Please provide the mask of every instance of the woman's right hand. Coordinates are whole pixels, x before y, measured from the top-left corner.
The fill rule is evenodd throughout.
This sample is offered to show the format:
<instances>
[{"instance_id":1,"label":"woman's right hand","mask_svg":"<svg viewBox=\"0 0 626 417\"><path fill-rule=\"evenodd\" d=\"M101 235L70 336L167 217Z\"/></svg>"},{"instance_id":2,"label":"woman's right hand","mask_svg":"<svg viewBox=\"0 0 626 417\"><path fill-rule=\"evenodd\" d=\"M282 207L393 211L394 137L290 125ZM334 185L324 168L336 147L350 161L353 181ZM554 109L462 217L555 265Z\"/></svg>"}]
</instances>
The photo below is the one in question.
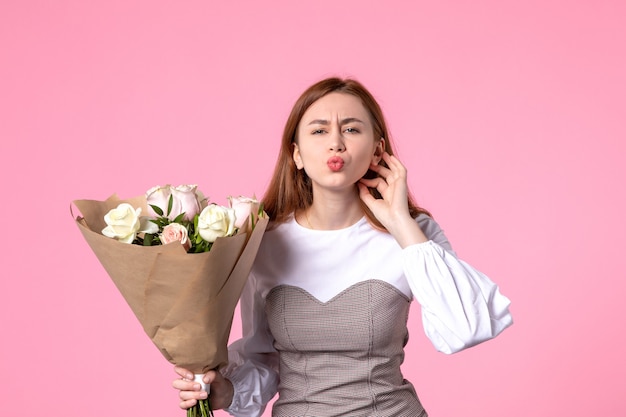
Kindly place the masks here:
<instances>
[{"instance_id":1,"label":"woman's right hand","mask_svg":"<svg viewBox=\"0 0 626 417\"><path fill-rule=\"evenodd\" d=\"M183 409L187 409L192 407L200 400L207 398L207 392L203 390L201 386L198 382L194 382L194 374L190 371L175 365L174 370L180 377L173 381L172 386L179 391L179 396L181 401L179 405ZM228 408L233 400L234 390L232 383L227 379L222 376L220 372L213 370L206 373L203 377L203 381L210 386L211 398L210 402L213 410Z\"/></svg>"}]
</instances>

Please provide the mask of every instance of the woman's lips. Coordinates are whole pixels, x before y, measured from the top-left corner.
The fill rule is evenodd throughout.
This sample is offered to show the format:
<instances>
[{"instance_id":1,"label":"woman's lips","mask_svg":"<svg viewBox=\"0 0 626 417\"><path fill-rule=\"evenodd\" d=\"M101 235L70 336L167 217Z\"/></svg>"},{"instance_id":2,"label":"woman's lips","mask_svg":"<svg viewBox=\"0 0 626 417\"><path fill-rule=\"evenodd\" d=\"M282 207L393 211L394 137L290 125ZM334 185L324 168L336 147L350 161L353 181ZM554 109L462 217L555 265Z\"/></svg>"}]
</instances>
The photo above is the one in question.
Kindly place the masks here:
<instances>
[{"instance_id":1,"label":"woman's lips","mask_svg":"<svg viewBox=\"0 0 626 417\"><path fill-rule=\"evenodd\" d=\"M337 156L335 156L328 159L327 164L330 170L334 172L340 171L343 167L344 165L344 161L341 157Z\"/></svg>"}]
</instances>

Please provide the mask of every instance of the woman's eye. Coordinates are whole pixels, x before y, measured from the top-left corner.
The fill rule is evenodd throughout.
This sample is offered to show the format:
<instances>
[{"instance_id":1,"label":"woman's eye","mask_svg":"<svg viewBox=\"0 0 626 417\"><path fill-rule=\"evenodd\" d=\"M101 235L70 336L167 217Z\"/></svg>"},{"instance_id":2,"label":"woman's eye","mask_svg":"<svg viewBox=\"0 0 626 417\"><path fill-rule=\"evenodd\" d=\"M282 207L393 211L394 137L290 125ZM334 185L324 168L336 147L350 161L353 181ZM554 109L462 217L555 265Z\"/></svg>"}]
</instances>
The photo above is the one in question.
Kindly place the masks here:
<instances>
[{"instance_id":1,"label":"woman's eye","mask_svg":"<svg viewBox=\"0 0 626 417\"><path fill-rule=\"evenodd\" d=\"M345 132L350 133L359 133L359 130L355 128L351 127L345 129Z\"/></svg>"},{"instance_id":2,"label":"woman's eye","mask_svg":"<svg viewBox=\"0 0 626 417\"><path fill-rule=\"evenodd\" d=\"M312 133L313 135L322 134L324 133L324 130L320 129L316 129L318 130L314 130Z\"/></svg>"}]
</instances>

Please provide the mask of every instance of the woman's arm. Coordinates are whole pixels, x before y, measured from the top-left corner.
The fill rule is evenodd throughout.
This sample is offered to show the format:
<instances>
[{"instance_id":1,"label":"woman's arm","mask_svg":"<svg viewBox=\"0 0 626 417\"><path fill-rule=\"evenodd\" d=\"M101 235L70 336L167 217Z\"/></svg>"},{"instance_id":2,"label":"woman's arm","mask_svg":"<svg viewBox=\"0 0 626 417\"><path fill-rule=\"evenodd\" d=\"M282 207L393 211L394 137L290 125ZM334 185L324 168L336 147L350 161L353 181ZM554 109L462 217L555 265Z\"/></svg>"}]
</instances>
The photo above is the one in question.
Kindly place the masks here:
<instances>
[{"instance_id":1,"label":"woman's arm","mask_svg":"<svg viewBox=\"0 0 626 417\"><path fill-rule=\"evenodd\" d=\"M459 351L495 337L514 322L509 311L510 300L500 293L498 286L485 275L457 257L440 227L433 219L426 215L419 215L417 222L429 241L409 246L404 249L404 268L413 296L421 304L423 323L425 332L437 350L449 354Z\"/></svg>"},{"instance_id":2,"label":"woman's arm","mask_svg":"<svg viewBox=\"0 0 626 417\"><path fill-rule=\"evenodd\" d=\"M229 346L229 365L220 371L224 376L232 382L234 389L234 394L232 402L226 410L232 415L238 417L257 417L262 415L267 403L273 398L277 391L278 377L278 354L273 346L273 339L267 323L265 311L265 301L256 290L256 281L252 274L244 287L240 303L243 337Z\"/></svg>"},{"instance_id":3,"label":"woman's arm","mask_svg":"<svg viewBox=\"0 0 626 417\"><path fill-rule=\"evenodd\" d=\"M440 227L427 215L418 215L417 222L411 218L408 208L407 170L396 157L385 153L381 156L389 168L377 164L369 167L379 175L375 179L360 179L359 185L360 197L403 249L405 274L414 297L421 305L425 332L437 349L445 353L453 353L496 336L513 322L508 309L510 301L501 294L496 284L483 274L456 257ZM368 191L368 187L376 188L383 198L375 200Z\"/></svg>"}]
</instances>

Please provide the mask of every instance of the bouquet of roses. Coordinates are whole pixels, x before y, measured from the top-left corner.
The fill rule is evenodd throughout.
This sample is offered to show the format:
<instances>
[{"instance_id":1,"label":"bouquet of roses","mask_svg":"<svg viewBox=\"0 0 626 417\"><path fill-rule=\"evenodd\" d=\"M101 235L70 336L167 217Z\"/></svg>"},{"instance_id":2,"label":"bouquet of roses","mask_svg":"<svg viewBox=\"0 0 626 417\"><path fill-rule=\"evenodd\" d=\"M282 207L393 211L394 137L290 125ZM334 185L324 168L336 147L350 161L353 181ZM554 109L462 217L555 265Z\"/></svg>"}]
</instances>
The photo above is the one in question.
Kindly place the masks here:
<instances>
[{"instance_id":1,"label":"bouquet of roses","mask_svg":"<svg viewBox=\"0 0 626 417\"><path fill-rule=\"evenodd\" d=\"M257 200L245 197L229 198L229 207L209 203L194 185L155 187L142 196L123 200L114 195L104 201L78 200L73 202L82 214L76 221L84 237L141 324L146 333L168 361L191 370L200 378L206 371L224 366L228 360L227 345L235 308L259 247L268 219ZM213 415L208 400L187 411L188 416L202 416Z\"/></svg>"}]
</instances>

